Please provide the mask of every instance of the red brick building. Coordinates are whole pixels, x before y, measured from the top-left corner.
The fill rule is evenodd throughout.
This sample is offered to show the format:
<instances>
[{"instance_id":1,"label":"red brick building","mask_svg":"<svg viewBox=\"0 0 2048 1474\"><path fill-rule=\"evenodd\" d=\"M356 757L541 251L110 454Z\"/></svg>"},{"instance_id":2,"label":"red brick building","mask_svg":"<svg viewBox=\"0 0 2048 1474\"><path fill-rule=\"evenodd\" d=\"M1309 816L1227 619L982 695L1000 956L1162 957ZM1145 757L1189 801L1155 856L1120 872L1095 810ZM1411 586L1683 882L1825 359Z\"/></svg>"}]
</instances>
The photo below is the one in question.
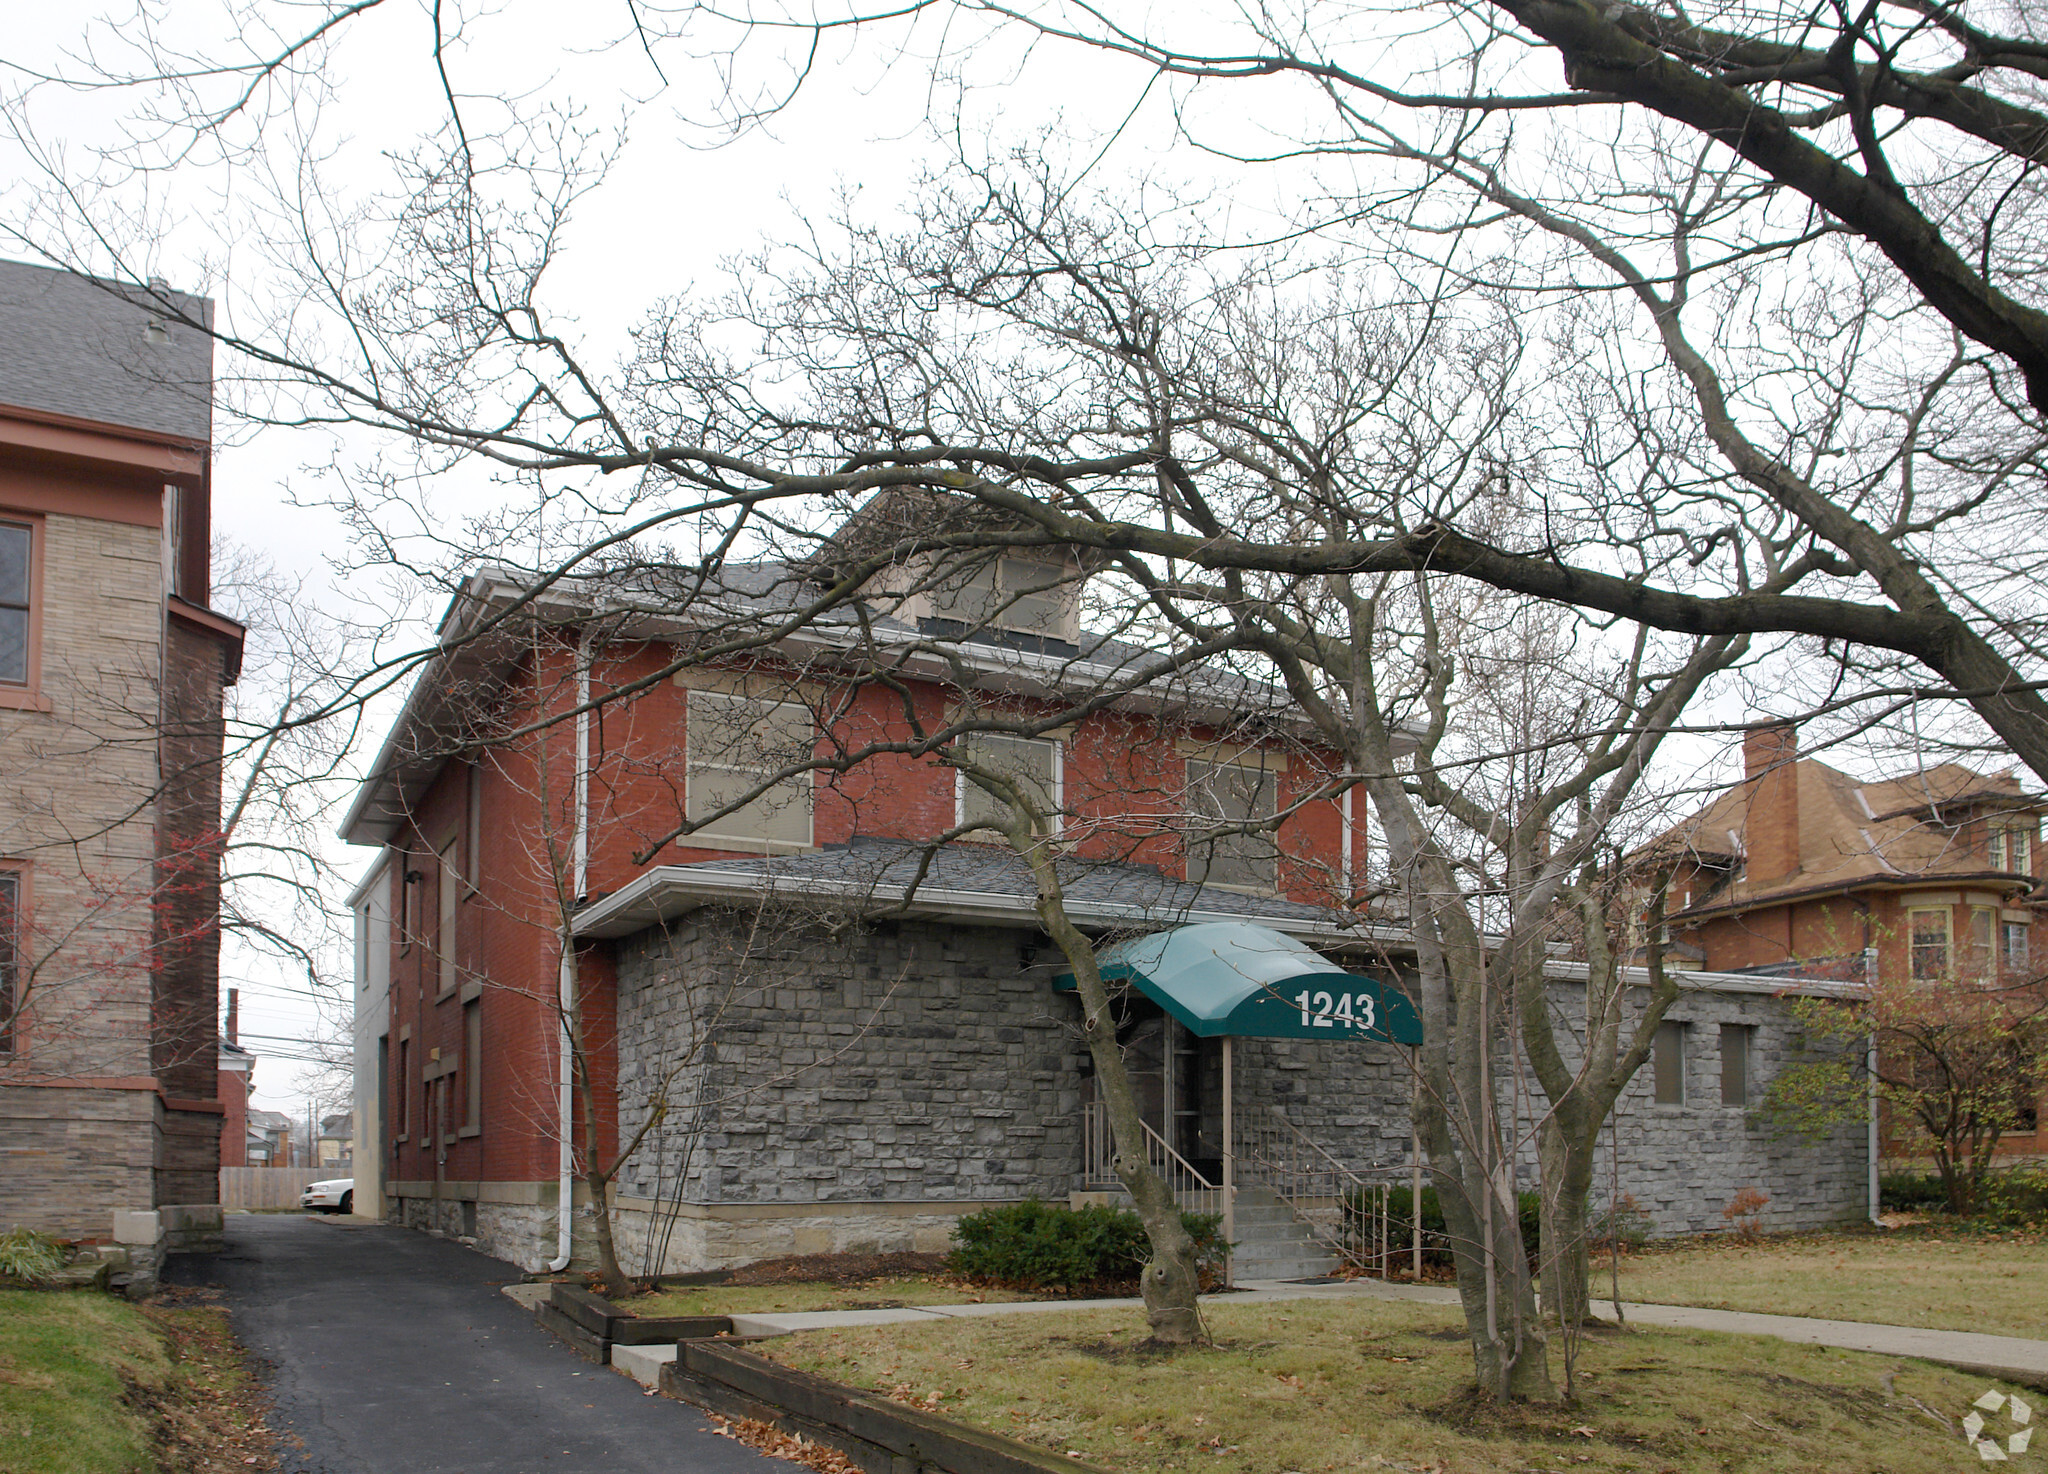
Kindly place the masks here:
<instances>
[{"instance_id":1,"label":"red brick building","mask_svg":"<svg viewBox=\"0 0 2048 1474\"><path fill-rule=\"evenodd\" d=\"M442 622L441 655L418 679L344 826L346 838L383 849L352 901L358 913L358 1208L417 1226L434 1226L529 1267L563 1263L585 1248L562 1148L608 1160L638 1134L642 1143L614 1184L615 1225L628 1271L721 1265L774 1254L944 1246L956 1215L996 1202L1103 1189L1105 1170L1090 1062L1022 861L985 827L994 800L921 745L947 733L1038 803L1074 921L1102 939L1202 922L1257 921L1394 988L1413 959L1404 933L1351 904L1369 857L1329 755L1309 744L1283 695L1208 669L1137 681L1166 657L1081 629L1082 566L1043 554L950 572L892 567L872 604L786 632L777 625L831 574L807 563L724 566L713 589L693 569L648 567L548 588L493 570L471 577ZM1222 1109L1309 1136L1366 1172L1408 1170L1410 1076L1395 1044L1342 1030L1328 1003L1302 1039L1209 1037L1134 995L1119 1032L1159 1150L1212 1181L1230 1137ZM1741 1181L1766 1181L1803 1223L1859 1212L1864 1196L1860 1143L1845 1138L1820 1159L1754 1142L1703 1086L1659 1131L1700 1123L1681 1174L1658 1139L1631 1188L1673 1205L1660 1220L1674 1231L1712 1214ZM1784 1058L1790 1034L1772 989L1736 982L1726 998L1704 982L1693 1003L1700 1030L1746 1030L1760 1060ZM577 997L594 1088L589 1109L562 1088L562 997ZM1695 1187L1707 1159L1731 1184L1710 1202ZM1022 726L1003 735L974 730L978 719ZM1274 816L1270 834L1228 828Z\"/></svg>"},{"instance_id":2,"label":"red brick building","mask_svg":"<svg viewBox=\"0 0 2048 1474\"><path fill-rule=\"evenodd\" d=\"M217 1093L222 1109L219 1150L221 1167L243 1167L248 1165L249 1095L253 1078L254 1055L239 1044L237 990L229 989L224 1027L218 1048Z\"/></svg>"},{"instance_id":3,"label":"red brick building","mask_svg":"<svg viewBox=\"0 0 2048 1474\"><path fill-rule=\"evenodd\" d=\"M2048 963L2040 936L2041 825L2048 801L2026 790L2011 770L1990 775L1947 762L1896 779L1862 782L1814 758L1800 757L1795 726L1771 722L1744 735L1745 778L1665 835L1640 857L1674 860L1668 917L1674 965L1723 972L1788 972L1858 981L1870 975L1928 983L2037 978Z\"/></svg>"}]
</instances>

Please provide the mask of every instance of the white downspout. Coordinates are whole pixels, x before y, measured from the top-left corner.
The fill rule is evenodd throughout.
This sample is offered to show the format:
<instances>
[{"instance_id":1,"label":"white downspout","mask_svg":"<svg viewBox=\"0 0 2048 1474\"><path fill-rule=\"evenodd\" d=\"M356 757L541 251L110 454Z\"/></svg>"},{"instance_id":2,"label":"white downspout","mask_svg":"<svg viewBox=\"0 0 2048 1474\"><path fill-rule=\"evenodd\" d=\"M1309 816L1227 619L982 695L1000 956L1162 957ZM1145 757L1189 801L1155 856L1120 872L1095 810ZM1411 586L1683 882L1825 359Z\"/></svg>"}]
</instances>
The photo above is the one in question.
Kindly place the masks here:
<instances>
[{"instance_id":1,"label":"white downspout","mask_svg":"<svg viewBox=\"0 0 2048 1474\"><path fill-rule=\"evenodd\" d=\"M1874 1031L1868 1038L1866 1063L1868 1077L1867 1172L1868 1215L1870 1223L1877 1224L1881 1222L1880 1146L1878 1073L1879 1065L1877 1036ZM1878 956L1876 948L1866 948L1864 955L1865 984L1874 988L1878 981Z\"/></svg>"},{"instance_id":2,"label":"white downspout","mask_svg":"<svg viewBox=\"0 0 2048 1474\"><path fill-rule=\"evenodd\" d=\"M1341 831L1340 886L1344 901L1348 903L1352 900L1354 887L1354 857L1353 852L1355 839L1353 806L1355 787L1347 786L1341 794Z\"/></svg>"},{"instance_id":3,"label":"white downspout","mask_svg":"<svg viewBox=\"0 0 2048 1474\"><path fill-rule=\"evenodd\" d=\"M547 1265L549 1272L565 1271L572 1259L574 1168L573 1061L568 1019L575 1004L576 974L573 936L565 920L560 938L558 1111L559 1125L557 1236L556 1258ZM591 684L587 633L579 643L577 673L576 761L573 782L572 883L570 905L578 904L587 889L588 847L588 787Z\"/></svg>"}]
</instances>

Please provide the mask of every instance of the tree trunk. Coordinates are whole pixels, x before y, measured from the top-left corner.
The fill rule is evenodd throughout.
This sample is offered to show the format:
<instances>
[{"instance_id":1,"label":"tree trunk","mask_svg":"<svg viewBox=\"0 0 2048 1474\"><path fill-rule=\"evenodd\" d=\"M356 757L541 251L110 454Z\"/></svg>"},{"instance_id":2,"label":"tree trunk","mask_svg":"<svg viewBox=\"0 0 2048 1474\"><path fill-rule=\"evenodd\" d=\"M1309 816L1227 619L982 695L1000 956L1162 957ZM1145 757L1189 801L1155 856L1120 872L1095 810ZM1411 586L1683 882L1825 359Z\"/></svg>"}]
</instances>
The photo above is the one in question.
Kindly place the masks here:
<instances>
[{"instance_id":1,"label":"tree trunk","mask_svg":"<svg viewBox=\"0 0 2048 1474\"><path fill-rule=\"evenodd\" d=\"M598 1275L604 1295L617 1301L630 1295L635 1287L622 1268L617 1257L609 1209L609 1178L592 1171L585 1174L584 1181L593 1199L594 1211L594 1233Z\"/></svg>"},{"instance_id":2,"label":"tree trunk","mask_svg":"<svg viewBox=\"0 0 2048 1474\"><path fill-rule=\"evenodd\" d=\"M1096 967L1092 945L1067 917L1055 879L1041 873L1037 909L1049 935L1061 949L1073 970L1084 1011L1083 1032L1095 1066L1098 1090L1111 1122L1117 1174L1131 1196L1153 1252L1140 1280L1148 1324L1157 1341L1186 1345L1207 1340L1197 1303L1199 1284L1192 1242L1182 1222L1181 1211L1166 1184L1147 1166L1143 1120L1116 1039L1107 990Z\"/></svg>"},{"instance_id":3,"label":"tree trunk","mask_svg":"<svg viewBox=\"0 0 2048 1474\"><path fill-rule=\"evenodd\" d=\"M1542 1192L1540 1258L1543 1310L1547 1318L1566 1325L1582 1324L1590 1315L1590 1251L1587 1208L1596 1162L1597 1134L1589 1139L1559 1123L1554 1113L1540 1123L1538 1137Z\"/></svg>"},{"instance_id":4,"label":"tree trunk","mask_svg":"<svg viewBox=\"0 0 2048 1474\"><path fill-rule=\"evenodd\" d=\"M1512 1193L1495 1182L1479 1184L1480 1193L1469 1196L1462 1172L1432 1169L1452 1249L1458 1286L1474 1360L1475 1378L1480 1389L1501 1402L1552 1400L1557 1394L1548 1370L1547 1348Z\"/></svg>"}]
</instances>

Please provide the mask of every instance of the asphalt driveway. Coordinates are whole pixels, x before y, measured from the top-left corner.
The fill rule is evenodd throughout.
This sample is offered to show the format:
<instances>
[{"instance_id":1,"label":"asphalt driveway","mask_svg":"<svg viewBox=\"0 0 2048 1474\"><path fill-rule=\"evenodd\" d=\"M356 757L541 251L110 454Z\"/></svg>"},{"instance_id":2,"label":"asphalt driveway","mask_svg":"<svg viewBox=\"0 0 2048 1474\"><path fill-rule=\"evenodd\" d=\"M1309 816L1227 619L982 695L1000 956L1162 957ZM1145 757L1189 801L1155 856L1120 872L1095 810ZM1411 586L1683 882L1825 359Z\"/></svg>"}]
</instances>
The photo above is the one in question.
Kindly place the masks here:
<instances>
[{"instance_id":1,"label":"asphalt driveway","mask_svg":"<svg viewBox=\"0 0 2048 1474\"><path fill-rule=\"evenodd\" d=\"M740 1474L792 1469L707 1431L701 1413L671 1399L647 1396L636 1382L574 1356L498 1290L518 1269L455 1244L397 1228L344 1226L299 1215L229 1216L225 1254L173 1259L167 1278L180 1285L219 1285L241 1341L269 1368L273 1424L283 1436L284 1469L291 1474Z\"/></svg>"}]
</instances>

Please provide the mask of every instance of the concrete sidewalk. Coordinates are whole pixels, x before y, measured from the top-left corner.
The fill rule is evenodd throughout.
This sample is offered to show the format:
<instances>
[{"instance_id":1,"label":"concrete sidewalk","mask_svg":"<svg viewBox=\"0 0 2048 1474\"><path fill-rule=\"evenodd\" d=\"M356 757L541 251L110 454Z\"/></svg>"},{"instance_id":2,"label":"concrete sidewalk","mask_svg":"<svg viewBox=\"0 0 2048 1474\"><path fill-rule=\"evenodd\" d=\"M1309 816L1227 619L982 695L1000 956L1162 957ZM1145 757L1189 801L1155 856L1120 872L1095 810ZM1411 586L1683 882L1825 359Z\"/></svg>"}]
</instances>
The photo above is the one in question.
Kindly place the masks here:
<instances>
[{"instance_id":1,"label":"concrete sidewalk","mask_svg":"<svg viewBox=\"0 0 2048 1474\"><path fill-rule=\"evenodd\" d=\"M1639 1325L1761 1336L1863 1352L1925 1360L2048 1390L2048 1340L1697 1308L1623 1302L1626 1320ZM867 1310L738 1315L732 1317L736 1336L775 1336L822 1329L1093 1309L1142 1309L1142 1300L1129 1298L1076 1301L1007 1302ZM1226 1297L1205 1297L1204 1304L1251 1304L1318 1299L1376 1299L1456 1307L1458 1293L1449 1287L1396 1285L1365 1280L1326 1284L1248 1280ZM613 1365L650 1387L656 1385L662 1365L676 1357L673 1345L612 1348ZM507 1286L506 1293L533 1289Z\"/></svg>"}]
</instances>

